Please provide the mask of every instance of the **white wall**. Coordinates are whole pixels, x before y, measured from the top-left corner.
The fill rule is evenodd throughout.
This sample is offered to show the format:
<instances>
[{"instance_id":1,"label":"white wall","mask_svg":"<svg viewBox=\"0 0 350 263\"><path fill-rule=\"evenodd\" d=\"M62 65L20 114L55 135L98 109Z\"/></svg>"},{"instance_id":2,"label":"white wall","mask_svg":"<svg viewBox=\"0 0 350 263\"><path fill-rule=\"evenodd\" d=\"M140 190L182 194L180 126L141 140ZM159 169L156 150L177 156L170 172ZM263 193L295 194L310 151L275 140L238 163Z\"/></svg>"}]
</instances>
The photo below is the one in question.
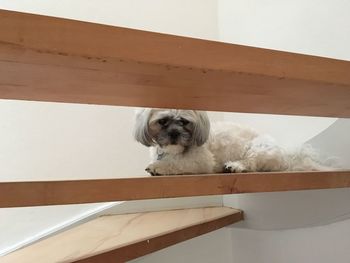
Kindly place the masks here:
<instances>
[{"instance_id":1,"label":"white wall","mask_svg":"<svg viewBox=\"0 0 350 263\"><path fill-rule=\"evenodd\" d=\"M46 15L105 24L139 29L178 35L188 36L207 39L217 39L218 34L217 21L217 0L166 0L105 0L101 1L95 0L62 0L58 1L50 0L46 1L36 0L2 0L0 3L0 8L5 9Z\"/></svg>"},{"instance_id":2,"label":"white wall","mask_svg":"<svg viewBox=\"0 0 350 263\"><path fill-rule=\"evenodd\" d=\"M346 0L287 0L283 1L273 0L218 0L218 12L220 39L226 42L294 52L299 53L329 57L346 60L350 60L350 33L349 18L350 2Z\"/></svg>"},{"instance_id":3,"label":"white wall","mask_svg":"<svg viewBox=\"0 0 350 263\"><path fill-rule=\"evenodd\" d=\"M132 140L131 136L133 109L118 107L87 105L15 101L0 101L0 150L0 181L29 180L54 180L88 178L106 178L125 177L147 175L144 171L149 158L148 149ZM175 0L169 1L155 0L143 1L103 0L48 1L32 0L1 0L0 9L5 9L74 19L188 36L211 39L218 38L216 0ZM26 240L58 228L88 214L103 208L105 204L5 209L0 209L0 254L9 250Z\"/></svg>"},{"instance_id":4,"label":"white wall","mask_svg":"<svg viewBox=\"0 0 350 263\"><path fill-rule=\"evenodd\" d=\"M333 262L338 263L346 263L350 262L350 252L349 248L350 240L350 220L324 226L313 227L296 229L279 231L263 231L235 228L232 229L232 255L234 263L253 263L257 262L262 263L327 263Z\"/></svg>"},{"instance_id":5,"label":"white wall","mask_svg":"<svg viewBox=\"0 0 350 263\"><path fill-rule=\"evenodd\" d=\"M140 144L135 143L132 136L133 109L118 107L38 102L8 101L0 101L1 136L0 141L0 163L0 181L29 180L47 180L89 178L105 178L139 176L144 174L144 168L148 161L148 150Z\"/></svg>"},{"instance_id":6,"label":"white wall","mask_svg":"<svg viewBox=\"0 0 350 263\"><path fill-rule=\"evenodd\" d=\"M328 154L331 156L338 156L339 158L337 161L341 167L350 168L350 156L349 152L350 146L349 134L350 128L350 119L339 119L334 123L327 129L323 132L311 139L309 143L313 145L317 145L320 151Z\"/></svg>"}]
</instances>

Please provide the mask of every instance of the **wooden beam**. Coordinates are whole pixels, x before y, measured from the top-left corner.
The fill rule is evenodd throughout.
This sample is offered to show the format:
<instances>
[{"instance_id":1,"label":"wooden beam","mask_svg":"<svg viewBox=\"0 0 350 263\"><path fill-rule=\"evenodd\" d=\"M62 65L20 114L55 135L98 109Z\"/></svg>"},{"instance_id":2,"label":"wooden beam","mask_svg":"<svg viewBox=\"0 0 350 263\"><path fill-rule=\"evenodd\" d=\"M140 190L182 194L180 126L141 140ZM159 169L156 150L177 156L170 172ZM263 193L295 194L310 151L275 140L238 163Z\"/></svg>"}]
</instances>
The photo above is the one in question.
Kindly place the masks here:
<instances>
[{"instance_id":1,"label":"wooden beam","mask_svg":"<svg viewBox=\"0 0 350 263\"><path fill-rule=\"evenodd\" d=\"M93 263L103 262L106 263L119 263L131 260L175 244L218 229L239 221L243 219L243 214L240 210L224 207L210 207L208 208L185 209L166 211L119 215L104 216L81 225L14 252L6 256L0 258L1 263L19 263L34 262L38 263L57 262L70 262Z\"/></svg>"},{"instance_id":2,"label":"wooden beam","mask_svg":"<svg viewBox=\"0 0 350 263\"><path fill-rule=\"evenodd\" d=\"M132 106L194 109L228 111L304 115L344 117L350 117L350 62L230 44L162 34L43 16L0 10L0 99L11 99Z\"/></svg>"},{"instance_id":3,"label":"wooden beam","mask_svg":"<svg viewBox=\"0 0 350 263\"><path fill-rule=\"evenodd\" d=\"M287 172L265 173L230 174L179 176L148 177L132 178L66 181L11 182L6 182L0 183L0 207L38 206L45 205L54 205L116 201L125 200L134 200L164 198L229 194L283 191L305 190L350 187L350 171L337 171L335 172Z\"/></svg>"}]
</instances>

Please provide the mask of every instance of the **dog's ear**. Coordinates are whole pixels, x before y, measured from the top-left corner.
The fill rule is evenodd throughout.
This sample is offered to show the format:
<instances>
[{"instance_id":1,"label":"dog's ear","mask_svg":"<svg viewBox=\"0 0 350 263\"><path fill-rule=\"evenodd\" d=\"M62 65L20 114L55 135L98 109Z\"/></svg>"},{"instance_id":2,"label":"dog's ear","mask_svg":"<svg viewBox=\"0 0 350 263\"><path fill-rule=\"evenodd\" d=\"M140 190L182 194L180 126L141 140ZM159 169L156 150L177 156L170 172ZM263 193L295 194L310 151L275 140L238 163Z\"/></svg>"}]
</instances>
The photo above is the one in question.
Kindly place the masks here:
<instances>
[{"instance_id":1,"label":"dog's ear","mask_svg":"<svg viewBox=\"0 0 350 263\"><path fill-rule=\"evenodd\" d=\"M139 142L146 146L152 146L154 143L149 133L148 125L149 119L151 115L152 110L148 108L143 108L145 109L136 109L135 112L136 113L135 118L135 122L133 134L135 139Z\"/></svg>"},{"instance_id":2,"label":"dog's ear","mask_svg":"<svg viewBox=\"0 0 350 263\"><path fill-rule=\"evenodd\" d=\"M208 140L210 129L210 122L207 113L203 111L195 111L196 116L196 120L193 135L193 139L197 146L201 146L202 145Z\"/></svg>"}]
</instances>

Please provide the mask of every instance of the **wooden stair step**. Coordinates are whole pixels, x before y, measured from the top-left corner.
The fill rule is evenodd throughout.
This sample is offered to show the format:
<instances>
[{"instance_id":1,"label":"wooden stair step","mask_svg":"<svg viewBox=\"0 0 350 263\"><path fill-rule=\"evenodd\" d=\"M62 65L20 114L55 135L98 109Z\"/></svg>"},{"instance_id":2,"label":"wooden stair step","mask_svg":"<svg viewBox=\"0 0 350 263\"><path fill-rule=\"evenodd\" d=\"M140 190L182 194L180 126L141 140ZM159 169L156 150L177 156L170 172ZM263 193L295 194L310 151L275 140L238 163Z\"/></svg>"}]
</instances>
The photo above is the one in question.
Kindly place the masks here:
<instances>
[{"instance_id":1,"label":"wooden stair step","mask_svg":"<svg viewBox=\"0 0 350 263\"><path fill-rule=\"evenodd\" d=\"M0 98L43 101L166 108L198 109L207 110L321 116L350 117L350 61L345 61L244 46L116 27L52 17L0 10Z\"/></svg>"},{"instance_id":2,"label":"wooden stair step","mask_svg":"<svg viewBox=\"0 0 350 263\"><path fill-rule=\"evenodd\" d=\"M192 238L218 229L239 221L243 219L243 213L239 210L226 207L209 207L205 208L185 209L165 211L103 216L53 236L0 258L0 262L5 263L20 263L75 262L101 262L106 263L111 262L115 263L127 261L150 253Z\"/></svg>"},{"instance_id":3,"label":"wooden stair step","mask_svg":"<svg viewBox=\"0 0 350 263\"><path fill-rule=\"evenodd\" d=\"M224 174L202 175L194 175L151 177L86 180L60 181L4 182L0 183L0 207L36 206L45 205L58 205L67 204L133 200L179 197L232 194L241 193L249 193L283 191L308 190L317 189L340 188L350 187L350 171L328 171L326 172L284 172L262 173Z\"/></svg>"}]
</instances>

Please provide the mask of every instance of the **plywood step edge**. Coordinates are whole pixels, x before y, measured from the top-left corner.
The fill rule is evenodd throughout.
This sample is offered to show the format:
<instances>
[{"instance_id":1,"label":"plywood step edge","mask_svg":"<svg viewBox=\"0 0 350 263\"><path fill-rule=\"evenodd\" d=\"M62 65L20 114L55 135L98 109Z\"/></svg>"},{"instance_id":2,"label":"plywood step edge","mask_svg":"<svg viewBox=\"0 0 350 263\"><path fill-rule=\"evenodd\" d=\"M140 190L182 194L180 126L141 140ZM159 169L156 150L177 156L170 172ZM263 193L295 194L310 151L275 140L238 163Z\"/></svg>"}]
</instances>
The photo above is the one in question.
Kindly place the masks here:
<instances>
[{"instance_id":1,"label":"plywood step edge","mask_svg":"<svg viewBox=\"0 0 350 263\"><path fill-rule=\"evenodd\" d=\"M54 205L119 201L182 197L196 196L219 195L242 193L250 193L284 191L306 190L340 188L350 187L350 171L328 171L326 172L283 172L261 173L227 174L197 175L127 178L61 181L4 182L0 183L0 207L9 207Z\"/></svg>"},{"instance_id":2,"label":"plywood step edge","mask_svg":"<svg viewBox=\"0 0 350 263\"><path fill-rule=\"evenodd\" d=\"M125 262L148 254L167 247L204 234L234 223L243 220L243 212L234 208L222 207L207 207L204 208L178 209L174 210L102 216L98 218L53 236L0 258L0 262L5 263L25 263L34 262L38 263L57 262L79 262L83 263L94 262L114 263L119 262Z\"/></svg>"}]
</instances>

